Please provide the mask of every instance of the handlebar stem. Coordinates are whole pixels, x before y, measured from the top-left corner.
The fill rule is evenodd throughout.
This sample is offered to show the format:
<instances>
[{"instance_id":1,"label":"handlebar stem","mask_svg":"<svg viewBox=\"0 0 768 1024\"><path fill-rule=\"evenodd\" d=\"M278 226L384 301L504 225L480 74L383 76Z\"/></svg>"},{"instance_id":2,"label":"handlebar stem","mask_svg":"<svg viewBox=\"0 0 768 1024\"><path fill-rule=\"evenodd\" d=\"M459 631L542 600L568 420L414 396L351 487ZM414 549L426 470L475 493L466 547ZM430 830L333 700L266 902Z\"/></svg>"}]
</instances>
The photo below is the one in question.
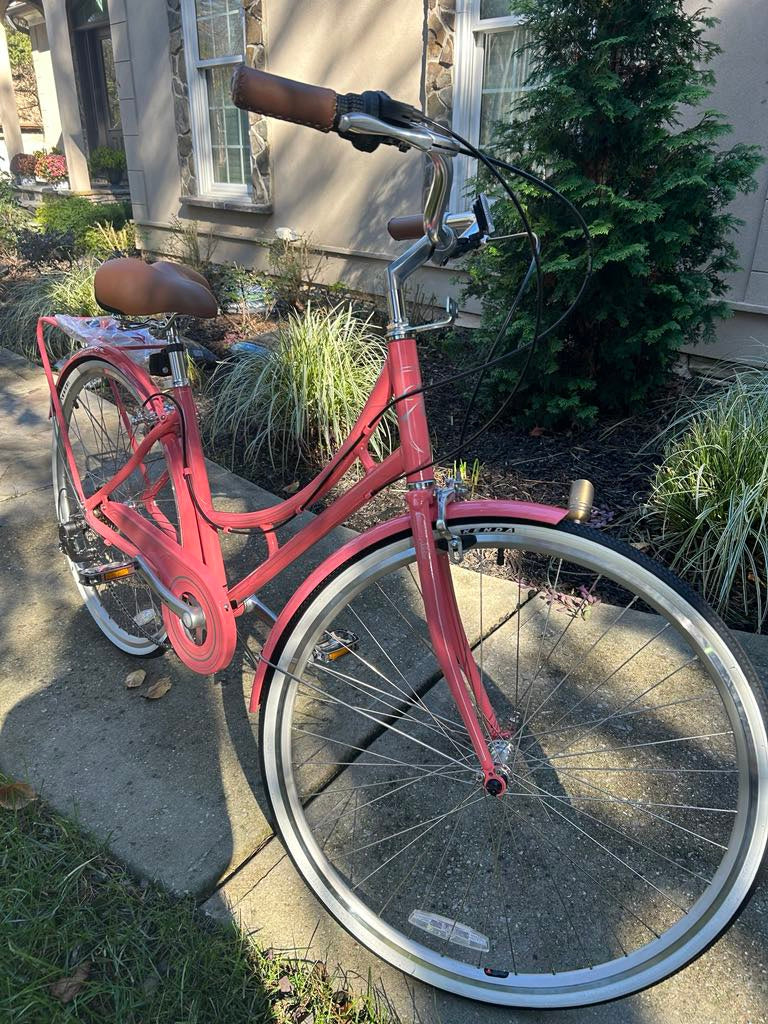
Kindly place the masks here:
<instances>
[{"instance_id":1,"label":"handlebar stem","mask_svg":"<svg viewBox=\"0 0 768 1024\"><path fill-rule=\"evenodd\" d=\"M424 218L426 233L387 267L387 276L390 319L387 332L389 338L401 338L407 336L409 329L402 291L403 286L408 278L437 254L449 251L456 243L456 234L445 222L445 213L451 190L453 172L452 155L430 149L427 154L433 166L433 173L425 203Z\"/></svg>"}]
</instances>

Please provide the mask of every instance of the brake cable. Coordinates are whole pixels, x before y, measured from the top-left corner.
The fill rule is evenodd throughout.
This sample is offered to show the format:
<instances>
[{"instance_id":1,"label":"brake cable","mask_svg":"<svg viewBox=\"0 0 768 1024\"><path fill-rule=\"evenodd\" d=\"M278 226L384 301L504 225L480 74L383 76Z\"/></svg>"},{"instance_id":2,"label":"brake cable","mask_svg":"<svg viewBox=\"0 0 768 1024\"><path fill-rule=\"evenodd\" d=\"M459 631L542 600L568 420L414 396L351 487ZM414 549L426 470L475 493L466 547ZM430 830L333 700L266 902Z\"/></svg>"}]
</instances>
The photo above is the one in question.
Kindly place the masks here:
<instances>
[{"instance_id":1,"label":"brake cable","mask_svg":"<svg viewBox=\"0 0 768 1024\"><path fill-rule=\"evenodd\" d=\"M543 179L515 165L488 155L457 133L424 115L418 115L421 122L454 139L463 147L459 152L479 160L497 181L513 204L522 224L531 249L532 260L520 286L489 349L488 358L480 363L435 382L424 384L392 399L365 427L366 431L372 428L400 402L465 379L475 374L479 375L463 421L459 444L440 458L443 462L460 455L465 446L478 438L496 422L519 391L539 342L564 322L582 298L592 274L592 241L586 221L572 202L562 193ZM585 240L587 264L585 274L577 294L566 310L547 329L541 330L543 307L543 287L539 246L520 199L500 173L501 168L548 193L565 205L574 216ZM483 379L488 370L524 353L526 357L513 388L492 416L467 438L466 428ZM536 274L536 312L533 335L530 341L498 356L493 355L505 336L513 317L528 288L534 270ZM317 479L317 485L300 507L278 525L285 526L309 507L327 480L332 468L327 466ZM372 496L406 476L405 472L371 492ZM435 465L435 457L407 473L420 472ZM361 443L365 436L364 432L351 444L352 449ZM233 529L226 532L250 533L253 529L237 530ZM264 532L275 532L276 526Z\"/></svg>"}]
</instances>

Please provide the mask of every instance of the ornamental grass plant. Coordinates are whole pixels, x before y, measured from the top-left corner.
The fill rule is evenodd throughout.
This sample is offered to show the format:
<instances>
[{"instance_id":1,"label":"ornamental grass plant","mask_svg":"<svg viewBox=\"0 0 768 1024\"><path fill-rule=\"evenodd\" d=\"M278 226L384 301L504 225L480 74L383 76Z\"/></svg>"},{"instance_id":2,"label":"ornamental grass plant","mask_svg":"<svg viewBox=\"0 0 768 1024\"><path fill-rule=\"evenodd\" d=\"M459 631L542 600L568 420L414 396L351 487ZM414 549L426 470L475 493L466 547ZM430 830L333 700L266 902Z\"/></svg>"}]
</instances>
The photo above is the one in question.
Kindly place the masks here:
<instances>
[{"instance_id":1,"label":"ornamental grass plant","mask_svg":"<svg viewBox=\"0 0 768 1024\"><path fill-rule=\"evenodd\" d=\"M211 407L206 420L207 434L218 447L225 440L231 464L254 466L261 460L268 460L272 468L286 474L294 471L301 461L312 463L330 458L349 434L378 376L385 357L385 347L367 321L357 318L350 307L318 308L309 303L305 312L291 314L278 330L275 348L241 354L215 372L211 385ZM371 448L378 457L386 453L392 445L392 420L386 418L372 438Z\"/></svg>"},{"instance_id":2,"label":"ornamental grass plant","mask_svg":"<svg viewBox=\"0 0 768 1024\"><path fill-rule=\"evenodd\" d=\"M663 461L655 475L647 515L657 550L733 625L764 632L768 618L768 373L750 370L719 386L714 394L694 402L694 408L671 425Z\"/></svg>"},{"instance_id":3,"label":"ornamental grass plant","mask_svg":"<svg viewBox=\"0 0 768 1024\"><path fill-rule=\"evenodd\" d=\"M48 271L30 279L22 279L10 285L3 297L3 306L0 312L0 335L4 346L36 362L39 357L35 338L38 317L58 313L95 317L103 312L96 302L93 291L93 279L98 262L87 258L65 269ZM70 341L61 331L50 333L49 351L55 359L69 352Z\"/></svg>"}]
</instances>

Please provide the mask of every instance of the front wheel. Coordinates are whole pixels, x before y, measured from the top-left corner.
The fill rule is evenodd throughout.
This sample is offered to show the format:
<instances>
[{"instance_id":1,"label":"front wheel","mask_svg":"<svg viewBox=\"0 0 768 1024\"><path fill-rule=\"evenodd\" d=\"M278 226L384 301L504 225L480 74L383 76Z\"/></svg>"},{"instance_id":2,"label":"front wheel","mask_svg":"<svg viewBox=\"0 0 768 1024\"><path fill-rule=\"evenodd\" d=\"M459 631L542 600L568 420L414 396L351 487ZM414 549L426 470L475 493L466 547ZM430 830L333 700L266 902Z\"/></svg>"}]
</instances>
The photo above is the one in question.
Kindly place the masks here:
<instances>
[{"instance_id":1,"label":"front wheel","mask_svg":"<svg viewBox=\"0 0 768 1024\"><path fill-rule=\"evenodd\" d=\"M297 613L271 663L261 715L261 750L265 780L277 825L295 865L321 902L356 939L411 976L466 997L509 1006L549 1008L586 1005L627 995L663 979L695 958L727 927L746 900L764 855L768 830L768 753L763 698L753 670L726 627L695 594L664 569L622 543L570 522L553 528L490 515L480 520L451 520L465 538L465 560L451 569L463 623L496 714L512 738L488 740L508 788L500 799L484 793L482 772L432 652L420 597L410 532L369 548L331 574Z\"/></svg>"}]
</instances>

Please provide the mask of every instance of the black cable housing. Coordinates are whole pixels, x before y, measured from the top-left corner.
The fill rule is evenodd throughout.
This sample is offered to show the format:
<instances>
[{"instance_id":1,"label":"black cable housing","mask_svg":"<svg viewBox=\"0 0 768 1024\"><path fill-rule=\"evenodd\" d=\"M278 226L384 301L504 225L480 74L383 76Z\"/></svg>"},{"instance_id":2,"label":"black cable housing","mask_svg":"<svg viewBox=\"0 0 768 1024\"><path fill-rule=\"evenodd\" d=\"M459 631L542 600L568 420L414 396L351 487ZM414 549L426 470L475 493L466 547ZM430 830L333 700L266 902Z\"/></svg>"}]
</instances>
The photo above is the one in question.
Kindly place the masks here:
<instances>
[{"instance_id":1,"label":"black cable housing","mask_svg":"<svg viewBox=\"0 0 768 1024\"><path fill-rule=\"evenodd\" d=\"M559 327L571 314L583 296L592 274L592 241L586 221L572 202L549 182L515 165L485 153L454 131L424 115L414 112L418 121L457 141L462 148L459 152L479 160L505 192L518 214L531 251L531 263L483 362L439 380L394 397L377 416L366 425L365 430L373 429L387 413L402 401L458 382L474 375L478 375L463 421L458 445L441 457L441 461L457 458L466 446L483 434L498 420L518 392L540 341ZM584 238L587 261L585 274L576 296L569 306L552 324L542 330L543 288L540 251L535 236L520 199L501 174L502 169L541 189L564 204L574 216ZM516 383L494 414L480 427L467 437L466 430L483 380L488 370L524 353L525 358ZM536 275L536 310L532 340L510 351L495 355L529 286L534 271ZM318 477L315 489L294 513L279 524L284 527L310 506L327 481L333 468L327 467ZM226 532L249 534L263 528L233 529L218 526L204 514L188 479L190 495L198 511L209 525ZM410 472L420 472L433 466L436 461L434 457ZM366 437L363 432L350 446L355 448ZM402 472L392 483L404 478L406 474ZM275 532L276 526L262 532ZM182 413L182 435L184 426Z\"/></svg>"}]
</instances>

